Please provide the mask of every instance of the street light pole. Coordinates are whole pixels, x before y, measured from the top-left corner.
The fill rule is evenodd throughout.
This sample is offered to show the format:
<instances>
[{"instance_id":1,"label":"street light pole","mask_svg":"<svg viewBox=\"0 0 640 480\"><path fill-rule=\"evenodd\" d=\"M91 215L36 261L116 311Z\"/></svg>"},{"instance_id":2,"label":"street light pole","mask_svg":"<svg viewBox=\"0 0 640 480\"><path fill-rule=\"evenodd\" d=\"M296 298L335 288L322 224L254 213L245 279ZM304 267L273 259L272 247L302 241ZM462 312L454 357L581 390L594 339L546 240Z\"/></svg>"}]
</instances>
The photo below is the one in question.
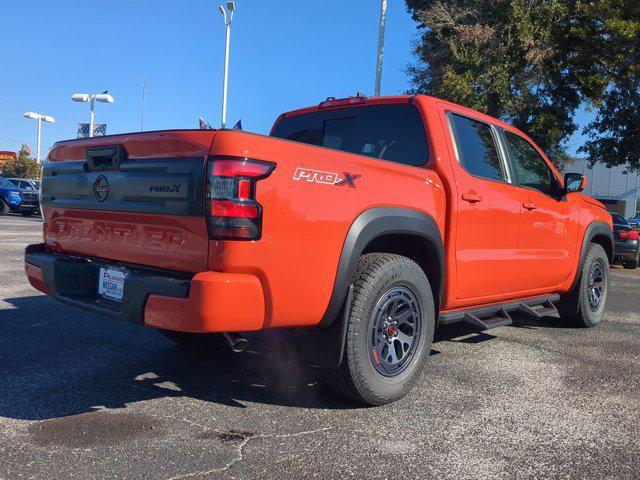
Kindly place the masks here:
<instances>
[{"instance_id":1,"label":"street light pole","mask_svg":"<svg viewBox=\"0 0 640 480\"><path fill-rule=\"evenodd\" d=\"M107 91L100 94L73 94L71 98L73 101L90 104L90 111L89 134L89 138L92 138L94 135L94 108L96 100L100 102L109 103L114 103L114 99L112 95L108 94Z\"/></svg>"},{"instance_id":2,"label":"street light pole","mask_svg":"<svg viewBox=\"0 0 640 480\"><path fill-rule=\"evenodd\" d=\"M94 133L94 113L95 97L96 96L92 95L90 101L90 115L89 134L89 138L92 138Z\"/></svg>"},{"instance_id":3,"label":"street light pole","mask_svg":"<svg viewBox=\"0 0 640 480\"><path fill-rule=\"evenodd\" d=\"M235 9L235 2L229 0L227 3L227 10L222 5L218 8L223 16L225 26L225 47L224 70L223 87L222 110L221 128L224 129L226 126L227 104L228 92L228 75L229 65L230 43L231 26ZM227 11L228 9L229 15L227 18Z\"/></svg>"},{"instance_id":4,"label":"street light pole","mask_svg":"<svg viewBox=\"0 0 640 480\"><path fill-rule=\"evenodd\" d=\"M41 151L42 122L53 123L55 122L55 118L51 116L33 112L25 112L24 117L37 120L38 121L37 138L37 162L40 163Z\"/></svg>"},{"instance_id":5,"label":"street light pole","mask_svg":"<svg viewBox=\"0 0 640 480\"><path fill-rule=\"evenodd\" d=\"M37 162L40 163L41 147L41 136L42 118L40 115L38 118L38 122L37 143Z\"/></svg>"},{"instance_id":6,"label":"street light pole","mask_svg":"<svg viewBox=\"0 0 640 480\"><path fill-rule=\"evenodd\" d=\"M383 59L384 45L386 21L387 0L381 0L381 7L379 31L378 41L377 60L375 88L374 96L380 96L381 92L382 75L383 65Z\"/></svg>"}]
</instances>

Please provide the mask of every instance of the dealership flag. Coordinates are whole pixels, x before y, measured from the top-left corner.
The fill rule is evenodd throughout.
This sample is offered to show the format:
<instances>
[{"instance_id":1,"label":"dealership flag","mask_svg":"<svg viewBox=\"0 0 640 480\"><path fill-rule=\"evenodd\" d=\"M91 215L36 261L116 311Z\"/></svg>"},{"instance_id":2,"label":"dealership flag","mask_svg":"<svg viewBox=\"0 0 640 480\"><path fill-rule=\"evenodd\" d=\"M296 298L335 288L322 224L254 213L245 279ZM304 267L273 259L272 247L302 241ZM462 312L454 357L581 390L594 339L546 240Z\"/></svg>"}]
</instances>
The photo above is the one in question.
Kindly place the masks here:
<instances>
[{"instance_id":1,"label":"dealership flag","mask_svg":"<svg viewBox=\"0 0 640 480\"><path fill-rule=\"evenodd\" d=\"M201 130L210 130L212 129L211 125L207 122L201 117L199 117L199 126Z\"/></svg>"},{"instance_id":2,"label":"dealership flag","mask_svg":"<svg viewBox=\"0 0 640 480\"><path fill-rule=\"evenodd\" d=\"M80 139L85 138L89 138L89 123L78 123L77 138ZM106 124L100 124L94 123L94 131L93 133L94 137L102 136L106 136Z\"/></svg>"}]
</instances>

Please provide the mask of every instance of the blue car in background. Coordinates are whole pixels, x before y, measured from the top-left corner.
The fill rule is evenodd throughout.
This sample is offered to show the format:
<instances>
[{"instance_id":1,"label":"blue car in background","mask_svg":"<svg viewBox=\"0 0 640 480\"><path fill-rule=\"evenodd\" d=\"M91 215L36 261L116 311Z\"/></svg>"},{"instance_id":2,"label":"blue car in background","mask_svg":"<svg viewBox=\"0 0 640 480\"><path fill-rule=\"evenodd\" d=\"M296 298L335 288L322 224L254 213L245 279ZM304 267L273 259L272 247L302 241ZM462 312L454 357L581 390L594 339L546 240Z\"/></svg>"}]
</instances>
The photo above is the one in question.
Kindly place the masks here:
<instances>
[{"instance_id":1,"label":"blue car in background","mask_svg":"<svg viewBox=\"0 0 640 480\"><path fill-rule=\"evenodd\" d=\"M11 212L19 213L25 216L31 216L39 210L39 195L38 191L28 188L21 188L9 180L5 178L0 177L0 215L7 214Z\"/></svg>"},{"instance_id":2,"label":"blue car in background","mask_svg":"<svg viewBox=\"0 0 640 480\"><path fill-rule=\"evenodd\" d=\"M639 229L640 227L640 214L637 214L637 215L628 219L628 222L631 227L635 229Z\"/></svg>"}]
</instances>

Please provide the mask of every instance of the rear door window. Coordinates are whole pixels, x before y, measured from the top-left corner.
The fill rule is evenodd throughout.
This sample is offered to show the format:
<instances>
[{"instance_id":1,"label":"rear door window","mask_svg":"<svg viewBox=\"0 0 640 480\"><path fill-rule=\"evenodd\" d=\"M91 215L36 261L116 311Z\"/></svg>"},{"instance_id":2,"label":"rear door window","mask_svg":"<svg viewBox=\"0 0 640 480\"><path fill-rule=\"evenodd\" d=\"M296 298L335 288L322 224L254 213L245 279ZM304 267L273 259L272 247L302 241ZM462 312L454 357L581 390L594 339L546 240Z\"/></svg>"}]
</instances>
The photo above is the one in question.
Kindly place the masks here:
<instances>
[{"instance_id":1,"label":"rear door window","mask_svg":"<svg viewBox=\"0 0 640 480\"><path fill-rule=\"evenodd\" d=\"M417 166L426 164L429 158L429 152L425 129L420 113L415 106L408 104L395 104L393 105L375 105L330 109L286 117L278 122L271 135L275 137L310 144L404 164Z\"/></svg>"},{"instance_id":2,"label":"rear door window","mask_svg":"<svg viewBox=\"0 0 640 480\"><path fill-rule=\"evenodd\" d=\"M471 175L485 179L499 181L507 181L507 175L490 125L486 123L467 117L455 114L450 114L449 118L459 161L462 165Z\"/></svg>"}]
</instances>

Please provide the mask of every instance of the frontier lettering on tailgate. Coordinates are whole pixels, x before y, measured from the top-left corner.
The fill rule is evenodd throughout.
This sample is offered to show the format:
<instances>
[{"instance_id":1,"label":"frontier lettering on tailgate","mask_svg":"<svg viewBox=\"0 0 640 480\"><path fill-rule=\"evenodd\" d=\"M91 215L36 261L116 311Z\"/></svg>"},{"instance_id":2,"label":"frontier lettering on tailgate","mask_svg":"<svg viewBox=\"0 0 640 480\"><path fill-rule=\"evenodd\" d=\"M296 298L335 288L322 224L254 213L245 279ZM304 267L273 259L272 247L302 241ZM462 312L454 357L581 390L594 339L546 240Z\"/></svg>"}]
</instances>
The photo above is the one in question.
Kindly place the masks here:
<instances>
[{"instance_id":1,"label":"frontier lettering on tailgate","mask_svg":"<svg viewBox=\"0 0 640 480\"><path fill-rule=\"evenodd\" d=\"M70 239L107 244L145 248L170 252L185 252L186 236L183 232L170 229L159 229L135 225L115 225L104 222L86 222L58 220L52 228L47 231L47 240Z\"/></svg>"}]
</instances>

